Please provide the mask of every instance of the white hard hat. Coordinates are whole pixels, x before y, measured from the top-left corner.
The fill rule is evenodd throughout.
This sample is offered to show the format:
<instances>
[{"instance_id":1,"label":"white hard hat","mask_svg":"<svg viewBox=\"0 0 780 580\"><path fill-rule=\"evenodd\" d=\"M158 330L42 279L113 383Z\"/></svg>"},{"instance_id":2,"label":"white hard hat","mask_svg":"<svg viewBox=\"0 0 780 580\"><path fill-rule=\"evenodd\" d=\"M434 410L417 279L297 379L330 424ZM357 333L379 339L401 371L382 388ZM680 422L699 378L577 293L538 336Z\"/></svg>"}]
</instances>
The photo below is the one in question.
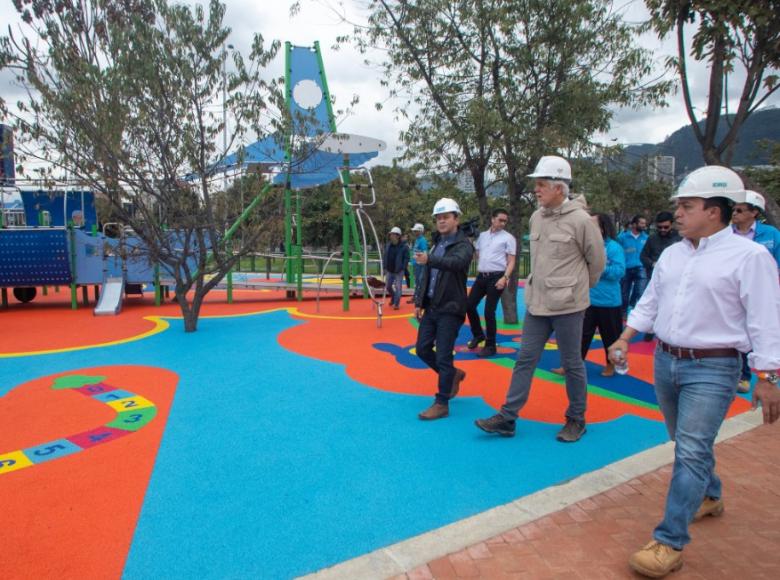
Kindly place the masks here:
<instances>
[{"instance_id":1,"label":"white hard hat","mask_svg":"<svg viewBox=\"0 0 780 580\"><path fill-rule=\"evenodd\" d=\"M527 176L531 178L559 180L570 182L572 178L570 164L564 158L557 156L542 156L539 160L533 172Z\"/></svg>"},{"instance_id":2,"label":"white hard hat","mask_svg":"<svg viewBox=\"0 0 780 580\"><path fill-rule=\"evenodd\" d=\"M433 210L432 215L435 216L439 214L453 212L459 215L462 213L457 202L450 198L442 198L436 202Z\"/></svg>"},{"instance_id":3,"label":"white hard hat","mask_svg":"<svg viewBox=\"0 0 780 580\"><path fill-rule=\"evenodd\" d=\"M737 203L744 203L746 194L742 180L733 170L725 167L712 165L700 168L687 175L678 188L672 199L692 197L706 198L723 197Z\"/></svg>"},{"instance_id":4,"label":"white hard hat","mask_svg":"<svg viewBox=\"0 0 780 580\"><path fill-rule=\"evenodd\" d=\"M389 233L392 234L402 235L402 232L400 228L396 226L391 229Z\"/></svg>"},{"instance_id":5,"label":"white hard hat","mask_svg":"<svg viewBox=\"0 0 780 580\"><path fill-rule=\"evenodd\" d=\"M749 204L760 209L761 211L765 211L766 205L764 196L757 192L750 190L746 190L745 203Z\"/></svg>"},{"instance_id":6,"label":"white hard hat","mask_svg":"<svg viewBox=\"0 0 780 580\"><path fill-rule=\"evenodd\" d=\"M413 231L424 231L424 227L423 224L419 223L415 223L413 227L410 229Z\"/></svg>"}]
</instances>

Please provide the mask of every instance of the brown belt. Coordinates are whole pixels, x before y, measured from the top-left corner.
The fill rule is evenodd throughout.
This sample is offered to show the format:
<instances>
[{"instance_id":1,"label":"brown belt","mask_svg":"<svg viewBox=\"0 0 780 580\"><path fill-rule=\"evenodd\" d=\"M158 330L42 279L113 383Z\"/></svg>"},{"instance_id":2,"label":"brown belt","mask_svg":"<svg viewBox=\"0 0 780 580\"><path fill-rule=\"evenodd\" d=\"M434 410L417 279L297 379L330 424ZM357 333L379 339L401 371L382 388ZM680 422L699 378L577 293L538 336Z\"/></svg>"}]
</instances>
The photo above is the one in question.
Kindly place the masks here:
<instances>
[{"instance_id":1,"label":"brown belt","mask_svg":"<svg viewBox=\"0 0 780 580\"><path fill-rule=\"evenodd\" d=\"M659 340L659 345L662 351L668 353L677 358L684 359L693 359L717 357L736 357L740 355L739 351L733 348L713 348L703 349L679 347L667 344Z\"/></svg>"}]
</instances>

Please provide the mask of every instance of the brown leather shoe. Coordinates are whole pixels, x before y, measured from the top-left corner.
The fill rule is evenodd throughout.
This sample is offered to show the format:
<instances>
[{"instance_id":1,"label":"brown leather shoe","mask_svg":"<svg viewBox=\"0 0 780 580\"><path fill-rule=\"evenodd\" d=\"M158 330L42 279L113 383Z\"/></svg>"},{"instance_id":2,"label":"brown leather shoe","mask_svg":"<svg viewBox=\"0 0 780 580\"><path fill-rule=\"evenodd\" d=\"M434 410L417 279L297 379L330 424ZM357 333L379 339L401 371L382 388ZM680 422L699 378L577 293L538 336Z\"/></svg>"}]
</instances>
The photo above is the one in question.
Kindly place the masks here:
<instances>
[{"instance_id":1,"label":"brown leather shoe","mask_svg":"<svg viewBox=\"0 0 780 580\"><path fill-rule=\"evenodd\" d=\"M632 569L641 574L653 578L661 578L672 572L679 570L683 566L682 552L674 549L670 546L661 543L654 540L650 542L630 557L629 564Z\"/></svg>"},{"instance_id":2,"label":"brown leather shoe","mask_svg":"<svg viewBox=\"0 0 780 580\"><path fill-rule=\"evenodd\" d=\"M450 400L456 397L459 392L460 385L461 381L465 379L466 375L465 371L459 369L455 369L455 373L452 384L451 392L449 398Z\"/></svg>"},{"instance_id":3,"label":"brown leather shoe","mask_svg":"<svg viewBox=\"0 0 780 580\"><path fill-rule=\"evenodd\" d=\"M562 367L557 367L559 368L555 368L551 369L551 372L555 374L557 374L563 376L565 375L565 369Z\"/></svg>"},{"instance_id":4,"label":"brown leather shoe","mask_svg":"<svg viewBox=\"0 0 780 580\"><path fill-rule=\"evenodd\" d=\"M434 420L444 418L448 416L448 405L438 403L434 403L434 404L424 411L418 414L418 418L422 420Z\"/></svg>"},{"instance_id":5,"label":"brown leather shoe","mask_svg":"<svg viewBox=\"0 0 780 580\"><path fill-rule=\"evenodd\" d=\"M615 372L613 363L607 363L603 370L600 374L604 377L610 377L614 376Z\"/></svg>"},{"instance_id":6,"label":"brown leather shoe","mask_svg":"<svg viewBox=\"0 0 780 580\"><path fill-rule=\"evenodd\" d=\"M723 514L724 508L724 503L722 499L716 499L708 497L705 497L695 515L693 521L697 521L707 516L717 517Z\"/></svg>"}]
</instances>

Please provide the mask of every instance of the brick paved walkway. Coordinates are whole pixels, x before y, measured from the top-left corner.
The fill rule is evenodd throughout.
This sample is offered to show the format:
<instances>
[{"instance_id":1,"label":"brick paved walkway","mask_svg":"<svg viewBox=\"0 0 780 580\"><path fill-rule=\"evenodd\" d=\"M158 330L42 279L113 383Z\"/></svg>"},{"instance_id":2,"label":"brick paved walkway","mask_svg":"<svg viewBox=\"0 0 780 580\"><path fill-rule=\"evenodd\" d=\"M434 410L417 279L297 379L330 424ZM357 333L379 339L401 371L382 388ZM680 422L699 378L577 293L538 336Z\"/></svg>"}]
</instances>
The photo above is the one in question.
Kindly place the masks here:
<instances>
[{"instance_id":1,"label":"brick paved walkway","mask_svg":"<svg viewBox=\"0 0 780 580\"><path fill-rule=\"evenodd\" d=\"M671 471L669 465L491 539L430 562L396 578L413 580L465 578L508 579L586 579L639 578L626 565L629 555L651 539L651 532L662 516L665 495ZM723 481L726 510L722 517L706 519L691 526L692 543L685 549L683 569L669 576L675 580L733 578L743 580L780 578L780 424L759 427L718 444L716 450L719 473Z\"/></svg>"}]
</instances>

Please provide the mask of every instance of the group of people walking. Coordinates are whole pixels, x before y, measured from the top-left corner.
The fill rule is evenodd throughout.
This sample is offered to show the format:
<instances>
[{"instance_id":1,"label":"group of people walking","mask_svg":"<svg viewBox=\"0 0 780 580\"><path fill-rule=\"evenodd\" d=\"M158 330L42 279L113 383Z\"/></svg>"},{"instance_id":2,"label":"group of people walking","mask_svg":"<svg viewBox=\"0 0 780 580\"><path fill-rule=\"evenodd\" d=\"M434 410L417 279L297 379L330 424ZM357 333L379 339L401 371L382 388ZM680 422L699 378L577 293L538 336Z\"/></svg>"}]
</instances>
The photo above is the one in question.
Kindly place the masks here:
<instances>
[{"instance_id":1,"label":"group of people walking","mask_svg":"<svg viewBox=\"0 0 780 580\"><path fill-rule=\"evenodd\" d=\"M764 423L774 423L780 416L780 392L777 372L780 367L780 291L777 256L780 239L754 223L748 226L736 216L746 214L756 217L761 204L733 171L722 167L705 167L690 174L676 190L674 215L665 211L656 216L656 233L647 239L642 217L633 219L622 243L607 215L589 215L583 197L570 198L571 167L561 156L542 157L532 175L538 208L530 218L531 273L525 287L526 311L521 342L504 403L496 415L474 421L480 430L507 437L515 435L517 418L529 396L533 375L548 340L555 332L568 399L564 425L556 437L563 442L576 442L586 433L587 382L583 357L597 327L601 333L610 364L624 364L630 340L639 333L658 337L655 353L655 393L670 436L675 442L675 461L663 520L653 532L653 540L628 559L633 570L658 578L682 566L682 549L690 540L687 527L694 519L723 512L722 488L714 469L714 440L736 393L744 352L758 379L753 392L754 404L762 404ZM439 376L433 404L418 415L421 420L445 419L467 373L454 366L453 351L460 327L468 315L473 337L468 346L474 348L484 339L483 355L495 353L495 304L514 267L515 246L504 230L507 212L493 213L490 230L482 233L476 243L478 274L470 295L466 293L467 276L475 248L458 227L461 213L456 201L444 197L434 207L437 235L431 251L414 253L413 261L421 268L413 302L419 324L416 353ZM475 306L486 296L486 328L483 332ZM631 309L624 329L622 323L623 309ZM673 236L673 221L678 227L680 238ZM493 260L504 254L508 261Z\"/></svg>"}]
</instances>

